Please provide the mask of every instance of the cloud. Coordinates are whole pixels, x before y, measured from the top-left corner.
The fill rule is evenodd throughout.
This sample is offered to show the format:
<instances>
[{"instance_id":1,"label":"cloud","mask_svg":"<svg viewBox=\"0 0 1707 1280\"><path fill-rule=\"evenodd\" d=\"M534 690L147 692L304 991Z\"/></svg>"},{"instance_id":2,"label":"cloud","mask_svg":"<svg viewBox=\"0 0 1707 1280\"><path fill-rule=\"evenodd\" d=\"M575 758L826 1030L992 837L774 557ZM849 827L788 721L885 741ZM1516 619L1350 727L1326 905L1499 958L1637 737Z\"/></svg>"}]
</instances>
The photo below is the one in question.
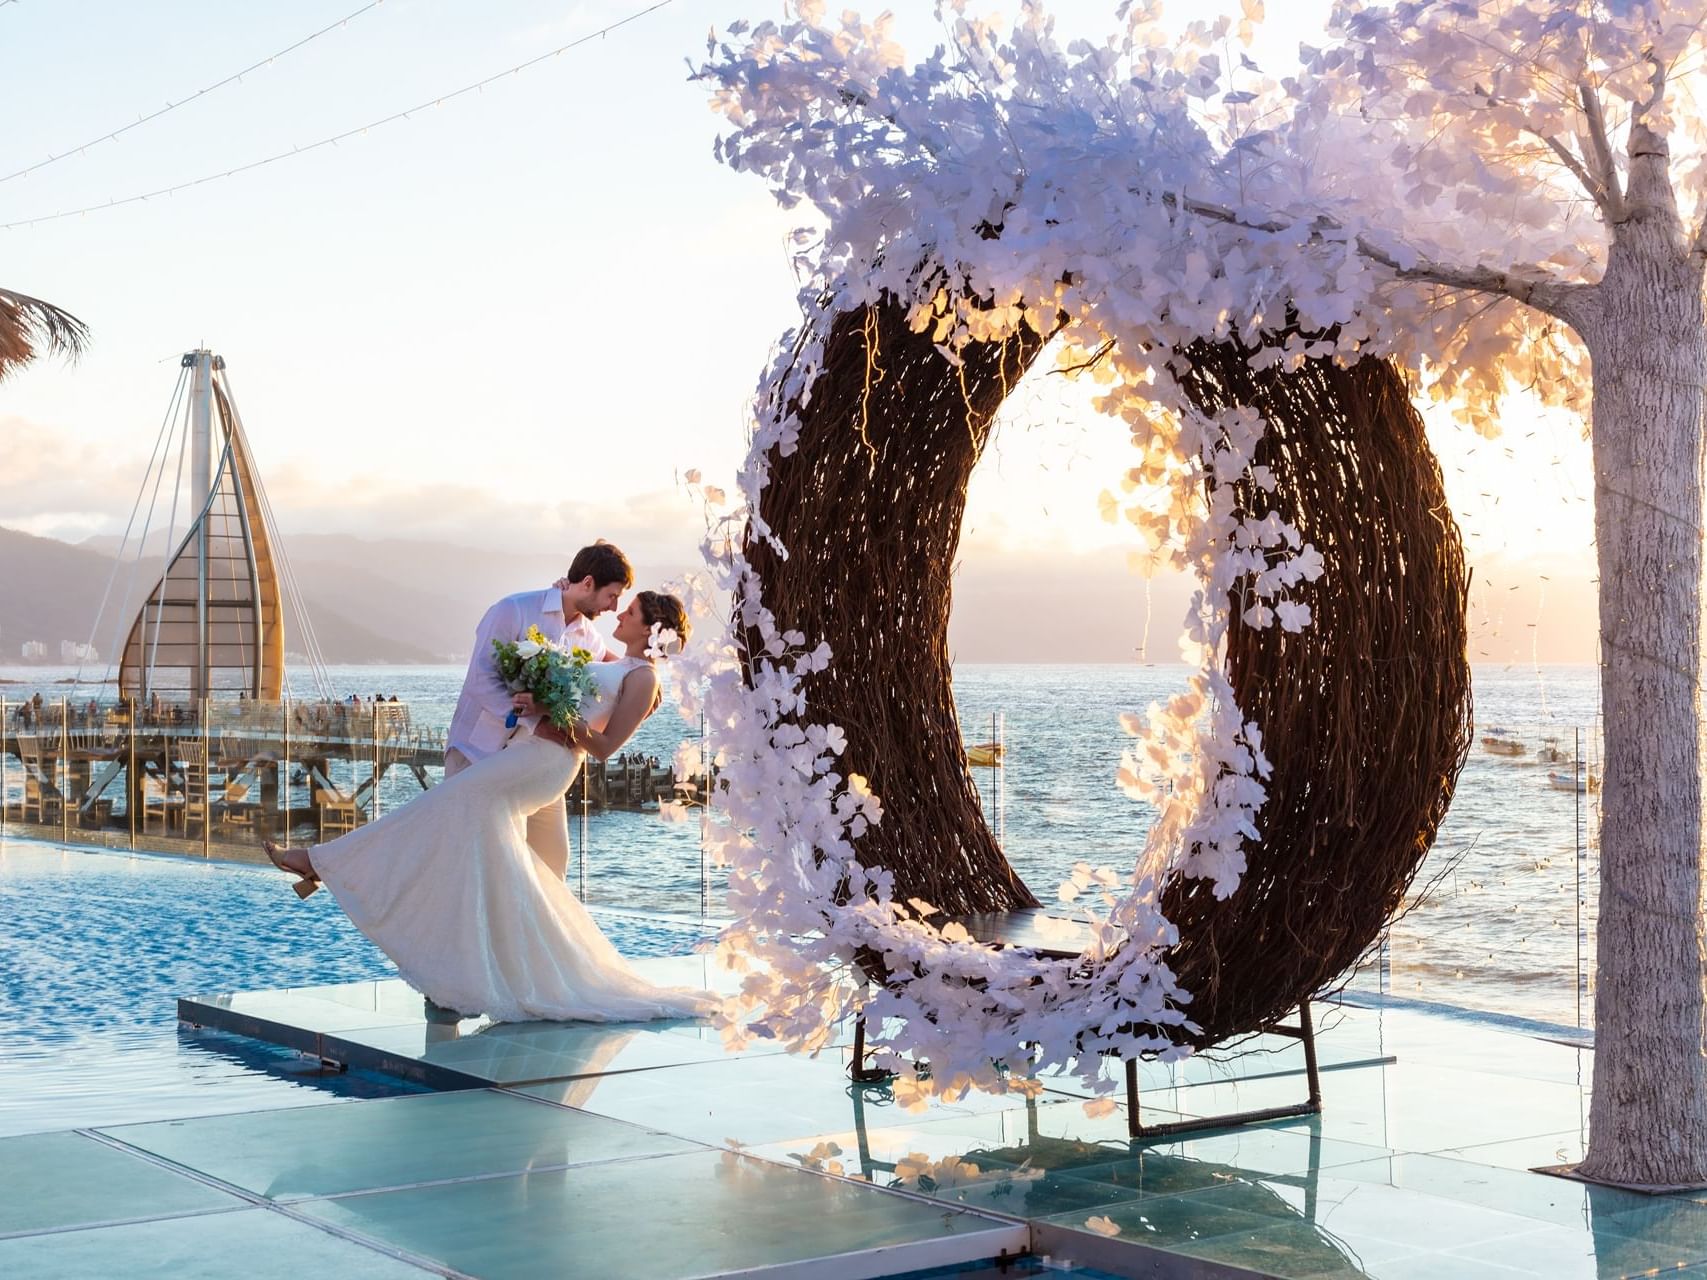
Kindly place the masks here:
<instances>
[{"instance_id":1,"label":"cloud","mask_svg":"<svg viewBox=\"0 0 1707 1280\"><path fill-rule=\"evenodd\" d=\"M560 480L536 471L519 472L513 492L501 493L448 480L424 485L400 484L382 475L340 472L287 462L261 478L286 540L295 532L432 540L499 549L571 549L600 536L620 544L633 558L655 563L698 562L703 525L697 508L685 492L663 490L620 497L606 496L592 476L582 493L573 479ZM15 415L0 416L0 525L74 543L95 534L122 535L149 464L143 453L120 453L72 439L67 433ZM170 475L161 487L151 528L164 531L170 516ZM139 530L149 507L146 496L136 522ZM445 460L445 471L454 473L454 459ZM180 503L179 528L186 520Z\"/></svg>"},{"instance_id":2,"label":"cloud","mask_svg":"<svg viewBox=\"0 0 1707 1280\"><path fill-rule=\"evenodd\" d=\"M27 532L74 541L95 532L122 530L136 497L148 459L143 455L127 456L69 438L66 433L16 415L0 415L0 524Z\"/></svg>"},{"instance_id":3,"label":"cloud","mask_svg":"<svg viewBox=\"0 0 1707 1280\"><path fill-rule=\"evenodd\" d=\"M662 490L609 498L592 485L582 494L572 480L558 481L533 471L518 474L513 492L501 493L448 481L422 485L396 485L372 476L331 477L288 464L266 482L270 500L287 540L292 532L334 532L369 538L411 538L509 550L571 550L600 537L619 544L632 559L658 563L697 563L704 530L698 509L685 491Z\"/></svg>"}]
</instances>

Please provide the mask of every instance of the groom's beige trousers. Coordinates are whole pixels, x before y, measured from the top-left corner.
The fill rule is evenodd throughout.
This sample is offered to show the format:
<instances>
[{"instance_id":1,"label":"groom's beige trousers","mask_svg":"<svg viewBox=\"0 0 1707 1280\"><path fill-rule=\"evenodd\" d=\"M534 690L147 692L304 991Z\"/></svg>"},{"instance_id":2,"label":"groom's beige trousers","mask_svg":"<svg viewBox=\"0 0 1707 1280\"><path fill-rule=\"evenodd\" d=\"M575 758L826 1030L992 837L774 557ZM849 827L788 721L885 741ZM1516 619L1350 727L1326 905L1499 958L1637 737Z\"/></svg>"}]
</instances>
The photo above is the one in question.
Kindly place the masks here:
<instances>
[{"instance_id":1,"label":"groom's beige trousers","mask_svg":"<svg viewBox=\"0 0 1707 1280\"><path fill-rule=\"evenodd\" d=\"M526 836L529 846L546 867L561 881L566 879L569 856L569 842L566 803L559 797L556 801L528 816L526 824ZM470 766L471 762L459 750L452 748L445 754L445 774L447 778Z\"/></svg>"}]
</instances>

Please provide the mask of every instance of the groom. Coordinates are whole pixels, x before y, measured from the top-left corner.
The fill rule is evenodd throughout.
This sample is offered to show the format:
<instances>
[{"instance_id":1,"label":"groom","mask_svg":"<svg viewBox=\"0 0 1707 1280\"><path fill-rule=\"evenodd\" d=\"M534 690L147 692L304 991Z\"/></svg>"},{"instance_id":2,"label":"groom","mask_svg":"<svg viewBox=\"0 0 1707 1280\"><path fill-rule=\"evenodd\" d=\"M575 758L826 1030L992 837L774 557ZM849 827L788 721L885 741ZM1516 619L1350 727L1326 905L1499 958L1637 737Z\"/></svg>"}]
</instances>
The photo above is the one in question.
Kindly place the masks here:
<instances>
[{"instance_id":1,"label":"groom","mask_svg":"<svg viewBox=\"0 0 1707 1280\"><path fill-rule=\"evenodd\" d=\"M555 644L588 649L597 660L616 657L593 626L593 618L614 609L622 593L634 583L630 562L616 546L602 540L577 552L566 575L544 591L527 591L503 598L487 610L477 629L473 652L447 737L445 772L447 778L504 747L511 733L504 723L516 698L496 670L493 640L515 642L525 637L530 626L536 626ZM561 797L527 819L527 843L559 880L566 876L569 852L566 813Z\"/></svg>"}]
</instances>

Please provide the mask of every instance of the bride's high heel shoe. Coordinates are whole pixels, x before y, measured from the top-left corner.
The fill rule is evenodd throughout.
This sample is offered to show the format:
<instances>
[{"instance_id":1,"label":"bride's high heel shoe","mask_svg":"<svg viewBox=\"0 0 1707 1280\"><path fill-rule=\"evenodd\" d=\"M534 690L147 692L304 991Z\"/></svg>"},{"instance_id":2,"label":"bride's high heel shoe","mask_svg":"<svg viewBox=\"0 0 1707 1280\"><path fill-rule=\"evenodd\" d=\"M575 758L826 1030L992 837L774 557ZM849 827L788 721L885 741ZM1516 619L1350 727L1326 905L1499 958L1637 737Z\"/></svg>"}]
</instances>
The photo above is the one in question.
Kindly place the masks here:
<instances>
[{"instance_id":1,"label":"bride's high heel shoe","mask_svg":"<svg viewBox=\"0 0 1707 1280\"><path fill-rule=\"evenodd\" d=\"M271 840L263 841L263 849L269 860L280 869L298 878L292 885L293 890L300 899L305 899L317 891L321 886L321 880L311 871L305 873L285 863L281 855L282 851Z\"/></svg>"}]
</instances>

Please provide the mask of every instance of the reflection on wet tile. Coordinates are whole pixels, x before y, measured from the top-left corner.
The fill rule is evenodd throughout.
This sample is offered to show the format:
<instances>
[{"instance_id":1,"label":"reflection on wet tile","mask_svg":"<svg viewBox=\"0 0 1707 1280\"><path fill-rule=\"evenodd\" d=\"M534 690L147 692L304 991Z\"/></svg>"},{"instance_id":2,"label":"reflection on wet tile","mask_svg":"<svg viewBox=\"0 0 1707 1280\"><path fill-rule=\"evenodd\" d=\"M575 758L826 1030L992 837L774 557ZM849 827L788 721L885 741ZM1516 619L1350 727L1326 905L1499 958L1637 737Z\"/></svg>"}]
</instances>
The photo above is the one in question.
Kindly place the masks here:
<instances>
[{"instance_id":1,"label":"reflection on wet tile","mask_svg":"<svg viewBox=\"0 0 1707 1280\"><path fill-rule=\"evenodd\" d=\"M379 1027L338 1033L337 1040L460 1072L498 1084L636 1070L710 1060L714 1052L690 1037L663 1035L663 1028L648 1024L524 1023L488 1025L465 1033L452 1025L423 1024Z\"/></svg>"},{"instance_id":2,"label":"reflection on wet tile","mask_svg":"<svg viewBox=\"0 0 1707 1280\"><path fill-rule=\"evenodd\" d=\"M803 1140L768 1143L750 1148L752 1155L888 1185L896 1183L896 1164L911 1158L914 1165L963 1157L989 1167L1012 1168L1028 1159L1027 1125L1023 1114L1014 1111L930 1116L915 1120L892 1109L871 1109L864 1127L837 1129L806 1136Z\"/></svg>"},{"instance_id":3,"label":"reflection on wet tile","mask_svg":"<svg viewBox=\"0 0 1707 1280\"><path fill-rule=\"evenodd\" d=\"M1363 1277L1385 1280L1387 1264L1416 1256L1417 1251L1388 1241L1346 1238L1303 1221L1281 1223L1265 1220L1258 1227L1173 1247L1179 1253L1276 1277L1317 1277L1347 1280ZM1456 1280L1457 1272L1449 1268L1425 1273L1442 1280Z\"/></svg>"},{"instance_id":4,"label":"reflection on wet tile","mask_svg":"<svg viewBox=\"0 0 1707 1280\"><path fill-rule=\"evenodd\" d=\"M719 1143L732 1138L751 1146L846 1130L855 1123L854 1093L860 1093L863 1106L883 1105L902 1118L968 1115L964 1109L932 1103L910 1113L890 1101L885 1088L855 1086L848 1080L840 1059L807 1059L781 1056L712 1062L600 1077L596 1079L523 1085L516 1091L555 1102L566 1102L601 1115L643 1123L699 1141Z\"/></svg>"},{"instance_id":5,"label":"reflection on wet tile","mask_svg":"<svg viewBox=\"0 0 1707 1280\"><path fill-rule=\"evenodd\" d=\"M424 997L400 979L385 979L366 982L320 985L285 989L280 993L296 998L334 1004L361 1012L381 1015L364 1024L372 1026L395 1021L425 1021L446 1016L442 1011L429 1010ZM471 1016L460 1021L483 1024L488 1020Z\"/></svg>"},{"instance_id":6,"label":"reflection on wet tile","mask_svg":"<svg viewBox=\"0 0 1707 1280\"><path fill-rule=\"evenodd\" d=\"M400 1013L357 1008L345 1003L299 996L284 992L255 992L223 995L188 997L180 1002L180 1017L201 1024L248 1034L246 1019L275 1024L311 1035L370 1027L377 1025L402 1025L422 1021Z\"/></svg>"},{"instance_id":7,"label":"reflection on wet tile","mask_svg":"<svg viewBox=\"0 0 1707 1280\"><path fill-rule=\"evenodd\" d=\"M1239 1172L1249 1174L1294 1174L1368 1160L1392 1154L1384 1148L1321 1136L1315 1129L1315 1120L1307 1119L1291 1124L1237 1128L1151 1144L1150 1151L1236 1167Z\"/></svg>"},{"instance_id":8,"label":"reflection on wet tile","mask_svg":"<svg viewBox=\"0 0 1707 1280\"><path fill-rule=\"evenodd\" d=\"M1192 1089L1206 1085L1243 1088L1246 1106L1262 1106L1301 1101L1307 1096L1305 1057L1301 1043L1293 1038L1261 1034L1173 1062L1148 1061L1139 1063L1139 1088L1148 1108L1148 1099L1154 1097L1159 1106L1176 1110ZM1319 1035L1317 1042L1319 1066L1332 1077L1338 1069L1373 1064L1383 1053L1378 1041L1353 1034ZM1058 1070L1040 1073L1039 1078L1048 1090L1084 1096L1092 1091L1078 1076ZM1124 1089L1124 1065L1110 1058L1103 1063L1101 1076Z\"/></svg>"},{"instance_id":9,"label":"reflection on wet tile","mask_svg":"<svg viewBox=\"0 0 1707 1280\"><path fill-rule=\"evenodd\" d=\"M77 1133L47 1133L0 1139L0 1235L60 1229L73 1226L243 1207L244 1201Z\"/></svg>"},{"instance_id":10,"label":"reflection on wet tile","mask_svg":"<svg viewBox=\"0 0 1707 1280\"><path fill-rule=\"evenodd\" d=\"M66 1278L158 1275L180 1280L227 1280L236 1273L248 1280L300 1280L304 1277L334 1276L344 1280L420 1280L424 1273L418 1268L266 1209L254 1208L231 1212L0 1240L0 1273L9 1277Z\"/></svg>"},{"instance_id":11,"label":"reflection on wet tile","mask_svg":"<svg viewBox=\"0 0 1707 1280\"><path fill-rule=\"evenodd\" d=\"M1078 1211L1050 1216L1043 1221L1066 1227L1092 1231L1152 1247L1177 1250L1184 1245L1234 1233L1254 1231L1274 1225L1272 1218L1206 1203L1195 1197L1171 1197L1137 1200L1109 1205L1091 1212Z\"/></svg>"},{"instance_id":12,"label":"reflection on wet tile","mask_svg":"<svg viewBox=\"0 0 1707 1280\"><path fill-rule=\"evenodd\" d=\"M1672 1270L1690 1262L1701 1261L1701 1257L1664 1244L1634 1240L1607 1232L1548 1226L1533 1232L1446 1250L1451 1257L1464 1256L1554 1280L1603 1280L1659 1270Z\"/></svg>"},{"instance_id":13,"label":"reflection on wet tile","mask_svg":"<svg viewBox=\"0 0 1707 1280\"><path fill-rule=\"evenodd\" d=\"M1597 1233L1611 1232L1673 1247L1692 1260L1707 1260L1707 1206L1686 1199L1669 1197L1632 1196L1639 1204L1619 1211L1605 1212L1618 1202L1602 1203L1598 1198L1595 1203L1596 1211L1588 1225ZM1597 1194L1605 1189L1593 1188Z\"/></svg>"},{"instance_id":14,"label":"reflection on wet tile","mask_svg":"<svg viewBox=\"0 0 1707 1280\"><path fill-rule=\"evenodd\" d=\"M1025 1248L1025 1228L839 1181L805 1174L727 1152L681 1155L313 1202L303 1211L345 1229L488 1280L545 1275L683 1277L787 1263L857 1250L957 1241L960 1261ZM905 1251L890 1256L896 1270L908 1270Z\"/></svg>"},{"instance_id":15,"label":"reflection on wet tile","mask_svg":"<svg viewBox=\"0 0 1707 1280\"><path fill-rule=\"evenodd\" d=\"M974 1161L963 1163L964 1172L952 1167L940 1172L934 1169L903 1185L935 1199L979 1209L1028 1219L1075 1213L1098 1214L1115 1205L1131 1203L1135 1198L1129 1189L1041 1169L980 1166Z\"/></svg>"},{"instance_id":16,"label":"reflection on wet tile","mask_svg":"<svg viewBox=\"0 0 1707 1280\"><path fill-rule=\"evenodd\" d=\"M377 1100L355 1104L118 1127L107 1131L115 1138L244 1189L274 1199L287 1199L629 1156L693 1150L692 1144L654 1132L496 1092L474 1090Z\"/></svg>"},{"instance_id":17,"label":"reflection on wet tile","mask_svg":"<svg viewBox=\"0 0 1707 1280\"><path fill-rule=\"evenodd\" d=\"M1652 1206L1652 1197L1545 1175L1429 1155L1412 1154L1334 1168L1335 1178L1385 1184L1402 1189L1495 1209L1544 1222L1568 1226L1603 1222L1615 1215Z\"/></svg>"},{"instance_id":18,"label":"reflection on wet tile","mask_svg":"<svg viewBox=\"0 0 1707 1280\"><path fill-rule=\"evenodd\" d=\"M1324 1175L1260 1179L1256 1185L1231 1185L1178 1197L1183 1201L1194 1201L1308 1221L1337 1236L1353 1239L1381 1239L1419 1251L1438 1248L1446 1240L1463 1246L1533 1231L1535 1221L1491 1208L1428 1196L1384 1185Z\"/></svg>"},{"instance_id":19,"label":"reflection on wet tile","mask_svg":"<svg viewBox=\"0 0 1707 1280\"><path fill-rule=\"evenodd\" d=\"M1214 1188L1261 1175L1254 1171L1247 1176L1238 1166L1180 1156L1162 1151L1140 1151L1133 1155L1100 1165L1081 1165L1070 1169L1073 1175L1125 1188L1134 1198L1168 1196Z\"/></svg>"}]
</instances>

